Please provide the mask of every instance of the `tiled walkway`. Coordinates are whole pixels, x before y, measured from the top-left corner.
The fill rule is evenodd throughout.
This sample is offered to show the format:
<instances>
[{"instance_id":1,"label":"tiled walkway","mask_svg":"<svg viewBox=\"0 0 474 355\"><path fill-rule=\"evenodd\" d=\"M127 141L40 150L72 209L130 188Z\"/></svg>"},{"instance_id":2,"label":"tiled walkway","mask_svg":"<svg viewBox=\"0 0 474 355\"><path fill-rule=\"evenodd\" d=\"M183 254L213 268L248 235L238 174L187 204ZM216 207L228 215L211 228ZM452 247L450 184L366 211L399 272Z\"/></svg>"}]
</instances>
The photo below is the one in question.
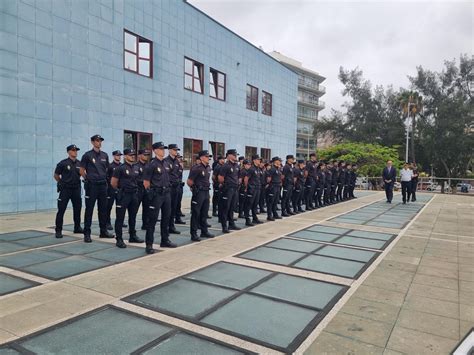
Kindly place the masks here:
<instances>
[{"instance_id":1,"label":"tiled walkway","mask_svg":"<svg viewBox=\"0 0 474 355\"><path fill-rule=\"evenodd\" d=\"M358 199L281 220L246 229L196 244L189 244L189 226L180 227L179 248L145 257L142 245L121 250L115 248L112 241L95 241L87 246L73 232L66 232L59 246L49 227L55 213L0 216L1 232L10 232L0 237L0 317L0 352L69 353L85 354L112 353L185 353L220 354L292 352L314 354L396 354L449 353L474 324L474 230L474 199L462 196L436 196L420 194L416 203L405 205L384 203L382 193L362 192Z\"/></svg>"}]
</instances>

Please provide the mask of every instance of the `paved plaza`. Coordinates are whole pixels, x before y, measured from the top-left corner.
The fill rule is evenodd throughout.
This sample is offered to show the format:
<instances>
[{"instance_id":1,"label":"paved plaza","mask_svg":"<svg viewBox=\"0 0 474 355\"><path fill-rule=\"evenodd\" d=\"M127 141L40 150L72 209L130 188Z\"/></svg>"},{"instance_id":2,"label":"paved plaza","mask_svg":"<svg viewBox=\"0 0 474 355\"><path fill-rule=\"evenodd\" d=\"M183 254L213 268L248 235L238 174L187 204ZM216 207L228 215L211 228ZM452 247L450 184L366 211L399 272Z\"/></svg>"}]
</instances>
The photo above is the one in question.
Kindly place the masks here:
<instances>
[{"instance_id":1,"label":"paved plaza","mask_svg":"<svg viewBox=\"0 0 474 355\"><path fill-rule=\"evenodd\" d=\"M43 354L245 354L257 353L342 354L449 354L474 326L474 199L468 196L419 194L416 202L402 205L398 194L391 205L386 203L382 192L358 191L356 199L277 221L246 228L242 219L237 222L242 230L223 235L215 218L209 220L214 238L191 244L189 230L189 210L185 211L187 225L178 227L182 234L170 236L179 247L147 256L141 243L123 249L116 248L113 240L99 239L96 221L92 228L93 244L82 243L82 235L72 234L72 225L65 226L63 239L54 239L54 211L5 215L0 216L0 354L32 353ZM72 222L71 211L67 211L65 222Z\"/></svg>"}]
</instances>

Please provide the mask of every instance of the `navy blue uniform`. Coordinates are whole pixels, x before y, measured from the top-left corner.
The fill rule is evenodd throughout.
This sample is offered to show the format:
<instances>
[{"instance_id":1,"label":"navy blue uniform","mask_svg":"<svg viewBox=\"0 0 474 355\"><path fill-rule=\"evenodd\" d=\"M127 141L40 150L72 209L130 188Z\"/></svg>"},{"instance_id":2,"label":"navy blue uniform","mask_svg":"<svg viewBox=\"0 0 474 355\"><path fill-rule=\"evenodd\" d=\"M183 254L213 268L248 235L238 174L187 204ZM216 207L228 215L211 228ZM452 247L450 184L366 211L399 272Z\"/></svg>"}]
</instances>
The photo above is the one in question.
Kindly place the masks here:
<instances>
[{"instance_id":1,"label":"navy blue uniform","mask_svg":"<svg viewBox=\"0 0 474 355\"><path fill-rule=\"evenodd\" d=\"M72 202L73 210L74 230L80 230L80 217L82 205L81 192L80 169L80 162L78 159L74 160L68 158L59 162L57 165L54 173L60 176L60 179L58 183L58 190L59 194L57 203L58 209L56 216L55 228L57 232L61 232L63 225L63 219L69 200Z\"/></svg>"},{"instance_id":2,"label":"navy blue uniform","mask_svg":"<svg viewBox=\"0 0 474 355\"><path fill-rule=\"evenodd\" d=\"M228 160L223 166L219 168L219 176L224 177L224 183L219 187L220 191L219 220L223 228L226 229L230 226L234 227L235 225L233 218L234 210L238 200L239 173L240 169L238 162L233 163Z\"/></svg>"},{"instance_id":3,"label":"navy blue uniform","mask_svg":"<svg viewBox=\"0 0 474 355\"><path fill-rule=\"evenodd\" d=\"M299 168L300 167L295 167L294 170L294 176L296 179L294 186L294 190L292 196L292 201L293 211L303 212L302 207L302 198L304 190L304 170Z\"/></svg>"},{"instance_id":4,"label":"navy blue uniform","mask_svg":"<svg viewBox=\"0 0 474 355\"><path fill-rule=\"evenodd\" d=\"M218 180L219 170L222 165L218 163L214 163L213 166L212 178L213 184L213 191L212 202L213 216L218 216L217 212L218 210L219 198L219 185Z\"/></svg>"},{"instance_id":5,"label":"navy blue uniform","mask_svg":"<svg viewBox=\"0 0 474 355\"><path fill-rule=\"evenodd\" d=\"M201 231L201 236L206 237L208 234L207 218L209 209L209 198L211 169L210 166L202 163L195 165L191 168L188 179L193 181L191 207L191 227L190 225L191 236L196 236L199 228Z\"/></svg>"},{"instance_id":6,"label":"navy blue uniform","mask_svg":"<svg viewBox=\"0 0 474 355\"><path fill-rule=\"evenodd\" d=\"M108 186L107 193L107 225L108 229L111 229L111 217L110 217L113 206L116 201L118 191L111 186L111 179L114 173L115 169L116 169L121 166L121 163L114 160L111 164L110 162L108 169L107 170L107 182Z\"/></svg>"},{"instance_id":7,"label":"navy blue uniform","mask_svg":"<svg viewBox=\"0 0 474 355\"><path fill-rule=\"evenodd\" d=\"M164 159L166 165L168 165L169 170L170 188L170 194L171 208L169 222L169 231L176 231L175 225L175 221L177 210L179 195L180 183L181 185L180 172L181 167L177 158L173 158L169 156Z\"/></svg>"},{"instance_id":8,"label":"navy blue uniform","mask_svg":"<svg viewBox=\"0 0 474 355\"><path fill-rule=\"evenodd\" d=\"M142 206L142 223L141 230L146 230L147 229L149 214L149 201L146 197L145 190L143 184L143 176L148 162L143 162L139 161L139 162L135 164L138 171L138 175L136 179L137 181L138 193L137 191L138 203L137 211L141 204Z\"/></svg>"},{"instance_id":9,"label":"navy blue uniform","mask_svg":"<svg viewBox=\"0 0 474 355\"><path fill-rule=\"evenodd\" d=\"M267 215L268 219L277 218L282 218L278 216L277 210L278 196L280 192L281 184L281 172L277 167L272 166L272 168L267 171L267 181L268 185L266 189L267 203Z\"/></svg>"},{"instance_id":10,"label":"navy blue uniform","mask_svg":"<svg viewBox=\"0 0 474 355\"><path fill-rule=\"evenodd\" d=\"M283 194L281 204L282 215L292 214L291 207L291 201L294 185L294 169L292 164L286 163L283 168L282 173L284 178L283 185Z\"/></svg>"},{"instance_id":11,"label":"navy blue uniform","mask_svg":"<svg viewBox=\"0 0 474 355\"><path fill-rule=\"evenodd\" d=\"M248 220L250 217L250 212L252 212L252 217L255 222L258 220L257 216L258 210L258 206L260 199L261 183L261 179L263 172L259 167L253 165L247 170L248 181L247 186L245 191L246 195L245 208L245 218Z\"/></svg>"}]
</instances>

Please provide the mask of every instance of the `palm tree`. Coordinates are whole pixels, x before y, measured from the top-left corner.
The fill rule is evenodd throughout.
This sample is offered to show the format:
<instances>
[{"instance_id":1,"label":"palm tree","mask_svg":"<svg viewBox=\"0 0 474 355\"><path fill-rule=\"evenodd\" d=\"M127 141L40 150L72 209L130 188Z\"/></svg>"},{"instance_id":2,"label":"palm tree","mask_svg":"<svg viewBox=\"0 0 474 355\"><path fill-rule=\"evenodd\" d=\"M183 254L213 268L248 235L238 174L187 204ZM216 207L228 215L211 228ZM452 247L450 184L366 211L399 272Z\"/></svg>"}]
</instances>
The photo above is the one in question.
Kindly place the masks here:
<instances>
[{"instance_id":1,"label":"palm tree","mask_svg":"<svg viewBox=\"0 0 474 355\"><path fill-rule=\"evenodd\" d=\"M407 118L411 118L411 129L412 133L411 146L411 152L412 162L416 162L415 158L414 139L415 125L415 121L416 115L420 113L423 109L422 96L418 92L414 91L403 91L399 97L400 106L402 111L403 116Z\"/></svg>"}]
</instances>

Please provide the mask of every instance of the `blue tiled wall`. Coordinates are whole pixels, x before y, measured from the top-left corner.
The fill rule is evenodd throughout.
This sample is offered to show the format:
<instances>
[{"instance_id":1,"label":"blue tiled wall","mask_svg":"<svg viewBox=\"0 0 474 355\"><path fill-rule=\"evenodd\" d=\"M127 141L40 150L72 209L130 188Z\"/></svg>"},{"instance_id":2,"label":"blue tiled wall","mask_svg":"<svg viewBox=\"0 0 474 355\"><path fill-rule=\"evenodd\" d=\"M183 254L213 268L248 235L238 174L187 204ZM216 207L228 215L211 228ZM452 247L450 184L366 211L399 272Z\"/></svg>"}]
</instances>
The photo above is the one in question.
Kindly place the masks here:
<instances>
[{"instance_id":1,"label":"blue tiled wall","mask_svg":"<svg viewBox=\"0 0 474 355\"><path fill-rule=\"evenodd\" d=\"M176 0L0 0L0 213L55 208L57 195L52 177L55 164L66 156L65 146L75 142L84 151L90 149L89 137L97 132L105 137L104 150L123 149L123 130L152 132L153 139L183 145L183 137L202 139L206 149L209 141L226 142L226 148L236 148L242 153L246 145L271 148L273 156L295 153L297 105L297 75L185 2ZM153 80L123 70L123 32L125 28L154 42ZM184 55L205 64L205 94L201 95L183 89ZM273 94L273 117L246 109L246 83ZM209 97L209 66L227 74L227 102L222 102Z\"/></svg>"}]
</instances>

